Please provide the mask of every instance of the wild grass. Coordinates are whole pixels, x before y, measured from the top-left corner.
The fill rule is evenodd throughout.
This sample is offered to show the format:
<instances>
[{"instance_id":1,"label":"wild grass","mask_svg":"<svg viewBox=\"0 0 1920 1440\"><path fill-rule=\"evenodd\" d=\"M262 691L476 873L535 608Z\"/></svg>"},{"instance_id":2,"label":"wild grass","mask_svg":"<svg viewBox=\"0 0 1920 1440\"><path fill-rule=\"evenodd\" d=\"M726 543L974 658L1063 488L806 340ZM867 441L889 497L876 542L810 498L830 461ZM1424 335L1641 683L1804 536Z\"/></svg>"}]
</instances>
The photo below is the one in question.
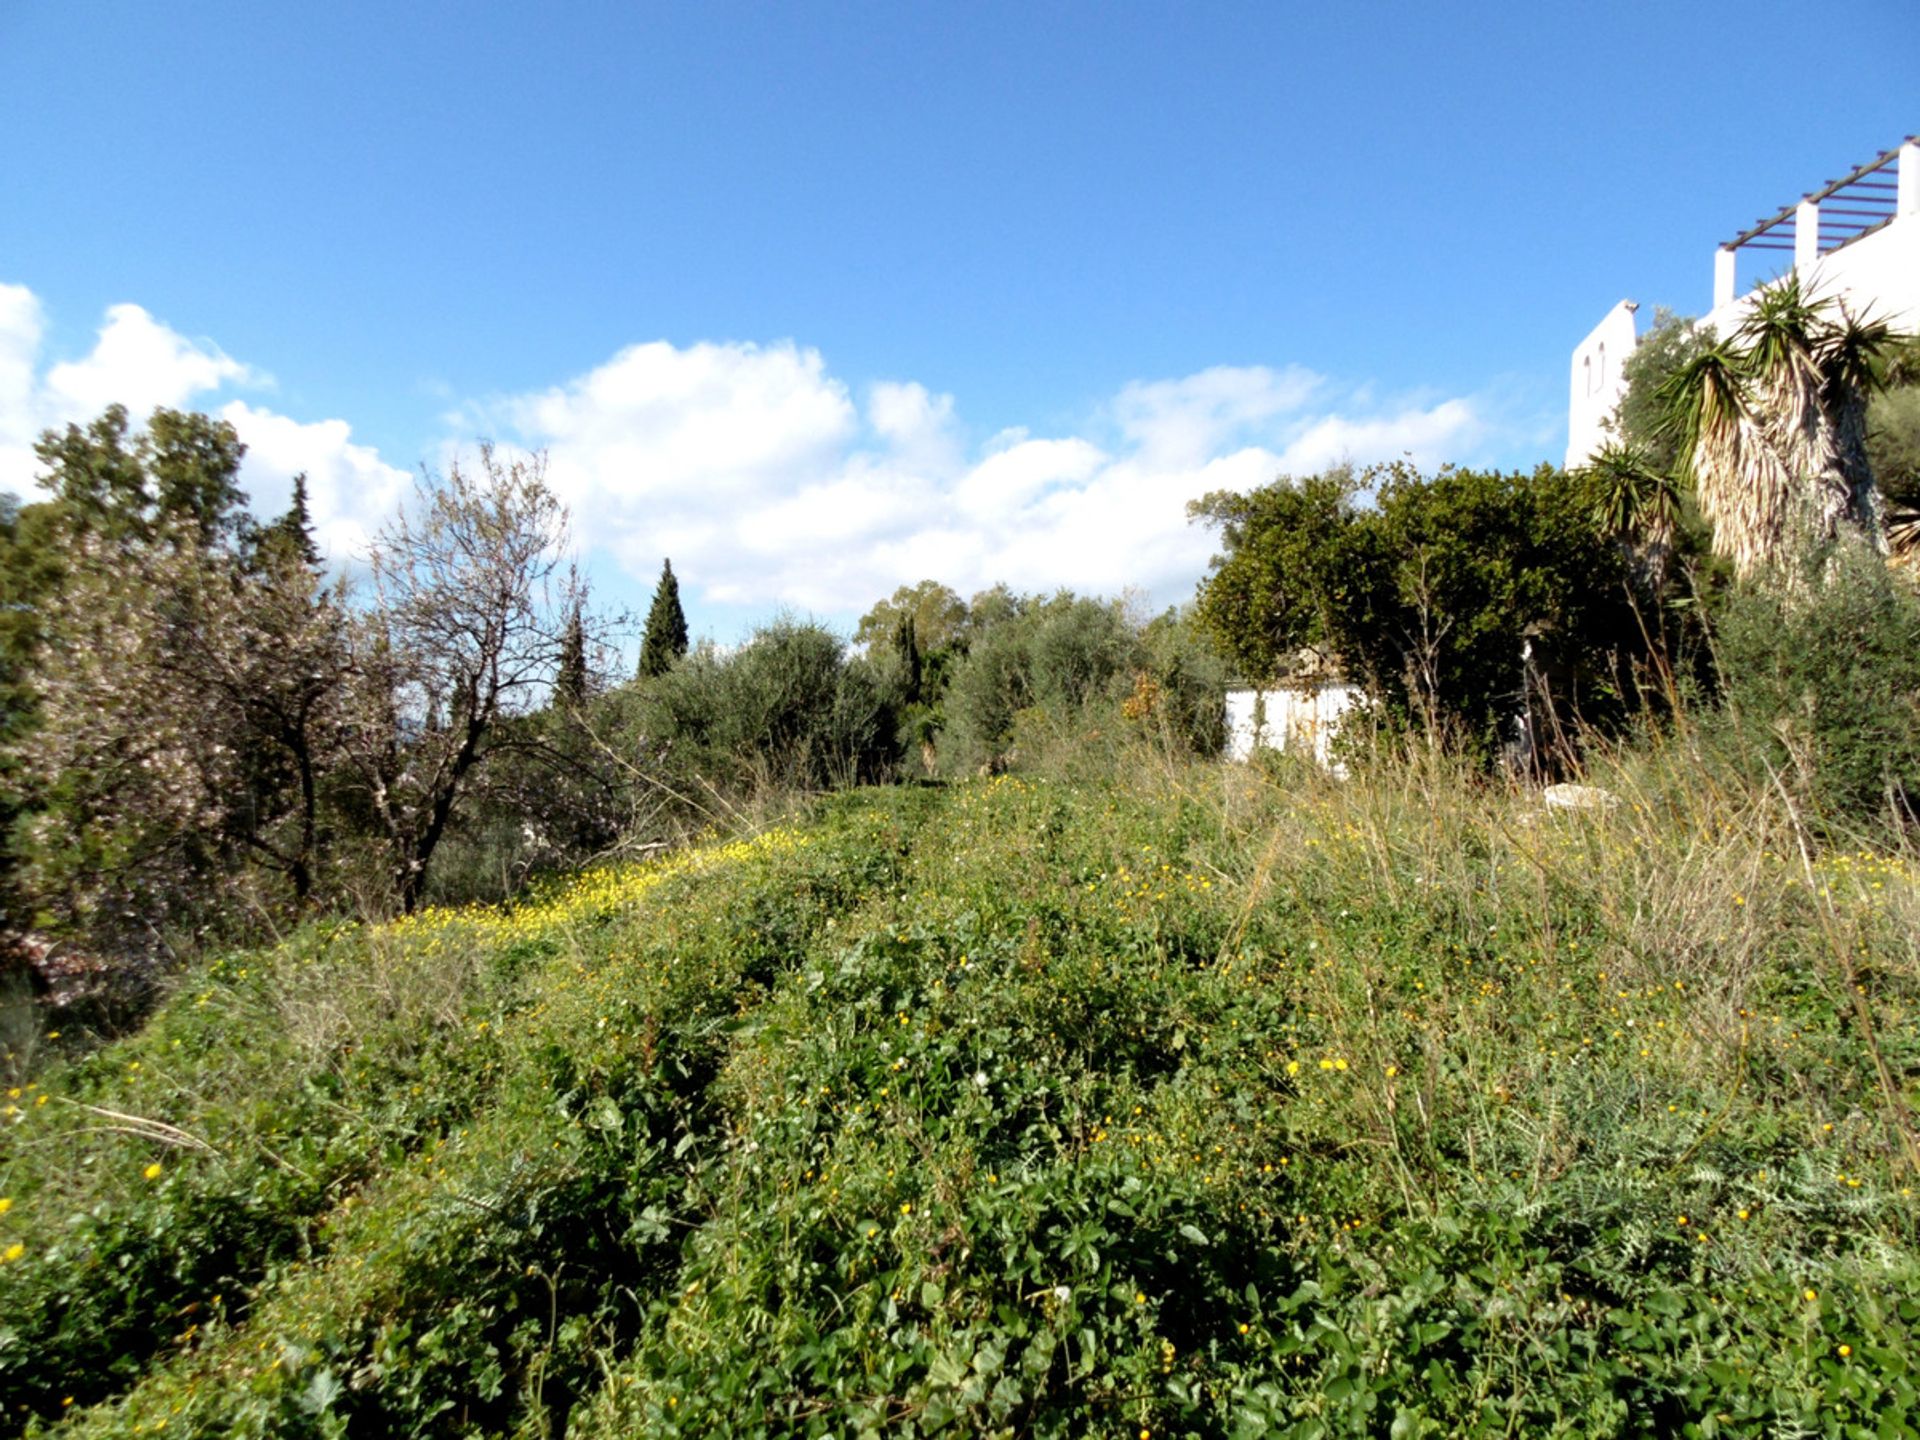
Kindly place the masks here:
<instances>
[{"instance_id":1,"label":"wild grass","mask_svg":"<svg viewBox=\"0 0 1920 1440\"><path fill-rule=\"evenodd\" d=\"M1619 797L1612 808L1560 814L1425 752L1341 784L1311 771L1170 762L1114 730L1021 774L933 790L856 792L793 829L589 877L508 911L436 912L394 928L315 933L198 973L139 1035L22 1091L0 1157L0 1359L9 1425L94 1434L1048 1435L1913 1434L1916 1253L1913 1093L1920 1070L1920 878L1905 855L1811 840L1786 789L1743 784L1685 737L1599 757L1588 779Z\"/></svg>"}]
</instances>

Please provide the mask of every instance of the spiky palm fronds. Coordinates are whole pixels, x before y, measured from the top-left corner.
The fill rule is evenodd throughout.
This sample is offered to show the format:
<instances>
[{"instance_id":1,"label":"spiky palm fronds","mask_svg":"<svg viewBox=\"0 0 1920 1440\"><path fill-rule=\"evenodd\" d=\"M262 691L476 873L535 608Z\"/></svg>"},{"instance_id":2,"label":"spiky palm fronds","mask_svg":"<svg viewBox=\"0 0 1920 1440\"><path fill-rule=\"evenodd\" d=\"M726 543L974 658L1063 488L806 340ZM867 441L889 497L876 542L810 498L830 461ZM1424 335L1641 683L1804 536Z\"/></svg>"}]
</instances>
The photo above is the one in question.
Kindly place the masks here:
<instances>
[{"instance_id":1,"label":"spiky palm fronds","mask_svg":"<svg viewBox=\"0 0 1920 1440\"><path fill-rule=\"evenodd\" d=\"M1793 479L1777 450L1752 397L1744 355L1725 342L1715 342L1674 373L1660 391L1677 439L1682 476L1696 494L1703 515L1712 527L1715 547L1744 577L1777 556L1796 506Z\"/></svg>"},{"instance_id":2,"label":"spiky palm fronds","mask_svg":"<svg viewBox=\"0 0 1920 1440\"><path fill-rule=\"evenodd\" d=\"M1650 450L1631 443L1610 441L1594 454L1583 471L1592 490L1592 514L1597 525L1621 542L1636 570L1656 592L1665 588L1667 568L1681 519L1681 500L1677 484L1655 466Z\"/></svg>"},{"instance_id":3,"label":"spiky palm fronds","mask_svg":"<svg viewBox=\"0 0 1920 1440\"><path fill-rule=\"evenodd\" d=\"M1830 539L1851 509L1851 486L1842 469L1832 419L1823 405L1827 379L1821 363L1832 328L1828 305L1816 302L1804 292L1797 275L1790 275L1760 292L1735 336L1743 367L1752 384L1756 408L1771 444L1789 475L1798 482L1801 517L1819 539Z\"/></svg>"},{"instance_id":4,"label":"spiky palm fronds","mask_svg":"<svg viewBox=\"0 0 1920 1440\"><path fill-rule=\"evenodd\" d=\"M1824 378L1822 403L1832 422L1839 464L1850 491L1850 514L1876 548L1884 553L1887 547L1879 497L1867 449L1868 411L1873 396L1885 386L1890 360L1897 351L1899 340L1889 323L1867 314L1856 315L1842 302L1838 307L1839 319L1823 340L1820 362Z\"/></svg>"},{"instance_id":5,"label":"spiky palm fronds","mask_svg":"<svg viewBox=\"0 0 1920 1440\"><path fill-rule=\"evenodd\" d=\"M1920 558L1920 510L1899 506L1892 506L1886 511L1884 530L1888 550L1893 560L1902 563L1910 563Z\"/></svg>"},{"instance_id":6,"label":"spiky palm fronds","mask_svg":"<svg viewBox=\"0 0 1920 1440\"><path fill-rule=\"evenodd\" d=\"M1883 382L1887 356L1897 341L1888 326L1806 293L1796 275L1760 290L1733 336L1710 347L1674 373L1657 394L1679 446L1680 465L1714 531L1714 547L1744 575L1779 563L1809 544L1833 540L1843 524L1855 527L1872 543L1883 548L1878 509L1865 449L1866 401Z\"/></svg>"}]
</instances>

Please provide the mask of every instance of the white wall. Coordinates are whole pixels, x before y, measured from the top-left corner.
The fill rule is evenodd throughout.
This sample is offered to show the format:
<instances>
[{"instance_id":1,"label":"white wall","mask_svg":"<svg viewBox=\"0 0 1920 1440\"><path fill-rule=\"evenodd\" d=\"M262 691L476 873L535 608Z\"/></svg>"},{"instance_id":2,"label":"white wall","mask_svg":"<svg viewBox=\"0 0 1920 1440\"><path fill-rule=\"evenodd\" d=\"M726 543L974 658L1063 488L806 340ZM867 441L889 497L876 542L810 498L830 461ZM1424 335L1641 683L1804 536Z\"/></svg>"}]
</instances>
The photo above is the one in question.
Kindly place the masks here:
<instances>
[{"instance_id":1,"label":"white wall","mask_svg":"<svg viewBox=\"0 0 1920 1440\"><path fill-rule=\"evenodd\" d=\"M1261 691L1250 689L1231 690L1227 693L1228 757L1242 762L1250 758L1257 745L1282 751L1311 754L1316 761L1344 775L1344 768L1333 764L1330 746L1340 718L1363 694L1357 686L1334 682L1321 685L1307 684L1279 686ZM1256 734L1256 710L1261 710L1261 723Z\"/></svg>"},{"instance_id":2,"label":"white wall","mask_svg":"<svg viewBox=\"0 0 1920 1440\"><path fill-rule=\"evenodd\" d=\"M1795 267L1807 292L1816 298L1843 298L1855 314L1887 321L1901 331L1920 332L1920 143L1903 143L1894 169L1878 172L1880 176L1897 175L1896 217L1882 228L1824 256L1805 256ZM1584 464L1608 437L1603 427L1625 390L1620 368L1636 342L1632 303L1624 301L1614 307L1573 353L1566 467ZM1702 320L1724 336L1737 329L1753 293L1730 298L1734 281L1733 253L1720 248L1715 255L1715 305ZM1795 237L1807 244L1817 232L1817 218L1803 205Z\"/></svg>"},{"instance_id":3,"label":"white wall","mask_svg":"<svg viewBox=\"0 0 1920 1440\"><path fill-rule=\"evenodd\" d=\"M1818 299L1843 298L1855 314L1885 320L1904 331L1920 330L1920 216L1902 215L1884 228L1797 268L1804 292ZM1724 337L1737 328L1752 300L1753 290L1711 310L1703 320Z\"/></svg>"},{"instance_id":4,"label":"white wall","mask_svg":"<svg viewBox=\"0 0 1920 1440\"><path fill-rule=\"evenodd\" d=\"M1624 362L1637 343L1636 302L1623 300L1617 304L1573 351L1570 382L1569 441L1565 464L1569 470L1587 462L1609 437L1604 425L1625 393Z\"/></svg>"}]
</instances>

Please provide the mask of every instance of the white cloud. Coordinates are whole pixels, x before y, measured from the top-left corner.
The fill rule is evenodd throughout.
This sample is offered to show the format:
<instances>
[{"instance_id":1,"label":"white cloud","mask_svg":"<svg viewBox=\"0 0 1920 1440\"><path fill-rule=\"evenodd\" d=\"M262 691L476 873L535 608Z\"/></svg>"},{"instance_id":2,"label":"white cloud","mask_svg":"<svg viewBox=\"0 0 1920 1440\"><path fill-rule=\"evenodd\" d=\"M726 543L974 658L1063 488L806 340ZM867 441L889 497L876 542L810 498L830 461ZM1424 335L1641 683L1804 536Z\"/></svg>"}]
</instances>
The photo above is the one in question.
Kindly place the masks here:
<instances>
[{"instance_id":1,"label":"white cloud","mask_svg":"<svg viewBox=\"0 0 1920 1440\"><path fill-rule=\"evenodd\" d=\"M861 411L818 353L791 345L651 343L625 349L604 365L552 390L477 405L461 417L470 429L504 431L516 445L547 449L553 481L574 507L578 539L609 554L640 584L651 584L664 554L701 599L737 605L790 606L847 617L899 585L932 576L966 593L1002 580L1022 590L1144 591L1158 604L1188 597L1215 547L1214 535L1187 522L1186 503L1214 489L1257 487L1283 472L1306 473L1343 460L1466 458L1488 428L1472 398L1388 406L1299 367L1216 367L1188 376L1128 384L1077 433L1039 438L1009 430L969 453L954 400L907 381L871 384Z\"/></svg>"},{"instance_id":2,"label":"white cloud","mask_svg":"<svg viewBox=\"0 0 1920 1440\"><path fill-rule=\"evenodd\" d=\"M79 420L94 416L113 403L124 404L134 417L142 417L158 406L178 408L227 384L259 385L263 378L207 341L192 341L157 321L138 304L120 304L109 307L92 351L82 359L53 365L43 384L45 403L60 420Z\"/></svg>"},{"instance_id":3,"label":"white cloud","mask_svg":"<svg viewBox=\"0 0 1920 1440\"><path fill-rule=\"evenodd\" d=\"M1186 503L1214 489L1244 489L1344 461L1476 459L1476 452L1514 435L1479 396L1389 399L1298 367L1226 366L1129 384L1063 434L1005 430L981 444L969 440L955 398L906 380L853 387L831 373L819 352L788 341L763 343L633 344L575 378L539 391L473 402L450 414L442 465L476 437L496 436L504 449L546 449L550 482L574 512L574 536L590 564L616 564L646 587L666 554L695 596L710 602L853 616L899 585L933 577L967 594L1002 580L1021 590L1141 591L1156 604L1189 597L1217 538L1187 521ZM355 439L345 419L300 420L230 393L265 381L210 340L189 340L134 304L112 306L86 355L49 362L41 304L25 287L0 285L0 487L30 493L33 439L43 427L86 418L116 400L139 416L158 404L216 409L250 447L241 480L262 517L285 508L293 475L304 470L320 541L334 558L350 562L410 490L410 475Z\"/></svg>"},{"instance_id":4,"label":"white cloud","mask_svg":"<svg viewBox=\"0 0 1920 1440\"><path fill-rule=\"evenodd\" d=\"M954 498L963 512L986 521L1026 505L1054 486L1084 484L1108 458L1097 446L1082 438L1050 440L1023 439L1005 449L990 454L968 470L954 487Z\"/></svg>"},{"instance_id":5,"label":"white cloud","mask_svg":"<svg viewBox=\"0 0 1920 1440\"><path fill-rule=\"evenodd\" d=\"M31 446L43 430L93 418L113 402L124 405L137 422L158 406L210 408L224 390L267 384L260 371L227 355L217 344L180 335L136 303L109 306L89 352L48 365L43 354L46 321L38 298L24 286L0 285L0 488L30 499L39 467ZM235 398L217 409L249 448L240 477L256 514L268 518L283 511L290 499L293 475L305 470L318 543L330 555L345 560L363 553L366 539L393 510L408 488L409 474L383 461L371 447L353 443L345 420L301 422Z\"/></svg>"},{"instance_id":6,"label":"white cloud","mask_svg":"<svg viewBox=\"0 0 1920 1440\"><path fill-rule=\"evenodd\" d=\"M1429 467L1458 458L1485 439L1490 426L1471 401L1451 398L1426 408L1410 407L1382 416L1354 418L1336 414L1320 417L1290 441L1280 456L1282 470L1292 474L1312 474L1345 460L1374 461L1410 457L1415 463Z\"/></svg>"},{"instance_id":7,"label":"white cloud","mask_svg":"<svg viewBox=\"0 0 1920 1440\"><path fill-rule=\"evenodd\" d=\"M26 287L0 284L0 489L26 496L35 464L32 447L37 435L35 395L35 369L43 332L43 315L37 298Z\"/></svg>"},{"instance_id":8,"label":"white cloud","mask_svg":"<svg viewBox=\"0 0 1920 1440\"><path fill-rule=\"evenodd\" d=\"M233 425L247 447L242 476L254 514L267 518L284 511L290 502L294 475L304 472L308 478L308 499L317 545L331 559L348 563L364 557L368 541L411 490L411 475L383 461L373 447L352 443L350 426L340 419L303 423L235 399L218 413Z\"/></svg>"},{"instance_id":9,"label":"white cloud","mask_svg":"<svg viewBox=\"0 0 1920 1440\"><path fill-rule=\"evenodd\" d=\"M1160 463L1181 464L1202 461L1235 440L1259 433L1279 416L1298 410L1326 386L1322 377L1295 365L1276 371L1263 366L1233 367L1219 366L1180 379L1129 383L1115 400L1114 411L1123 434Z\"/></svg>"}]
</instances>

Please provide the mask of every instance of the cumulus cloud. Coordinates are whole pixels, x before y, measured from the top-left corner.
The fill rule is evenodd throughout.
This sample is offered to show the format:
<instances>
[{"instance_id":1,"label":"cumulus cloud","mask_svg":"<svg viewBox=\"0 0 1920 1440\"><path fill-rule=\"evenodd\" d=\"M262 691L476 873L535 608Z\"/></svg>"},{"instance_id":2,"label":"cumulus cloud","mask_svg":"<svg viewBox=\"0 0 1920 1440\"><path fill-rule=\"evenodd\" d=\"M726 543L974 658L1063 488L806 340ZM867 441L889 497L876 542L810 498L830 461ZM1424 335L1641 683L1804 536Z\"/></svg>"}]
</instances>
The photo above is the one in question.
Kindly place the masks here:
<instances>
[{"instance_id":1,"label":"cumulus cloud","mask_svg":"<svg viewBox=\"0 0 1920 1440\"><path fill-rule=\"evenodd\" d=\"M41 307L36 297L24 286L0 284L0 487L25 495L35 465L32 446L38 432L36 425L36 364L40 349L44 323Z\"/></svg>"},{"instance_id":2,"label":"cumulus cloud","mask_svg":"<svg viewBox=\"0 0 1920 1440\"><path fill-rule=\"evenodd\" d=\"M1299 410L1326 385L1321 376L1296 366L1277 371L1264 367L1220 367L1178 379L1131 383L1122 390L1113 407L1122 433L1157 464L1188 464L1201 462L1235 440L1262 433L1276 418Z\"/></svg>"},{"instance_id":3,"label":"cumulus cloud","mask_svg":"<svg viewBox=\"0 0 1920 1440\"><path fill-rule=\"evenodd\" d=\"M412 487L409 473L385 462L373 447L352 442L350 425L339 419L303 423L235 399L220 409L220 416L233 425L248 448L242 478L255 514L270 515L284 511L291 499L294 476L304 472L308 478L309 507L318 546L329 559L349 564L364 558L370 538L397 509Z\"/></svg>"},{"instance_id":4,"label":"cumulus cloud","mask_svg":"<svg viewBox=\"0 0 1920 1440\"><path fill-rule=\"evenodd\" d=\"M955 398L906 379L848 384L817 351L797 343L635 343L573 378L537 391L473 401L448 413L443 465L476 437L494 436L506 450L546 450L549 480L574 513L574 535L591 569L615 564L645 587L668 555L697 599L744 607L791 606L844 620L902 584L934 577L967 594L1001 581L1023 590L1142 591L1157 604L1186 599L1203 573L1216 537L1186 520L1187 502L1215 489L1244 489L1341 462L1469 460L1512 431L1479 396L1390 398L1299 367L1226 366L1130 383L1060 433L1037 435L1020 428L973 440ZM211 409L232 423L250 449L241 478L261 516L284 508L294 474L305 471L320 543L335 560L351 563L410 491L410 475L355 438L345 418L298 419L234 392L265 386L263 374L208 340L188 338L133 303L108 308L89 351L75 358L47 358L43 307L25 287L0 285L0 487L30 493L33 439L43 427L88 418L116 400L139 416L157 405Z\"/></svg>"},{"instance_id":5,"label":"cumulus cloud","mask_svg":"<svg viewBox=\"0 0 1920 1440\"><path fill-rule=\"evenodd\" d=\"M900 584L936 577L966 594L1002 580L1022 590L1144 591L1159 604L1186 598L1203 572L1216 538L1187 522L1186 503L1214 489L1246 488L1347 460L1467 458L1489 427L1472 397L1389 404L1299 367L1226 367L1127 385L1072 433L1041 437L1016 429L969 448L955 399L909 381L871 384L860 406L815 350L775 344L650 344L625 349L604 365L552 390L472 406L460 417L469 428L547 451L553 480L574 508L579 538L610 553L637 581L649 584L665 554L700 597L723 604L797 607L831 615L854 615Z\"/></svg>"},{"instance_id":6,"label":"cumulus cloud","mask_svg":"<svg viewBox=\"0 0 1920 1440\"><path fill-rule=\"evenodd\" d=\"M262 377L209 342L191 340L158 321L137 303L110 306L91 351L81 359L53 365L44 382L44 403L62 419L80 419L97 414L114 402L122 404L137 417L159 406L181 408L197 397L230 384L260 384Z\"/></svg>"},{"instance_id":7,"label":"cumulus cloud","mask_svg":"<svg viewBox=\"0 0 1920 1440\"><path fill-rule=\"evenodd\" d=\"M185 337L135 303L109 306L86 354L49 364L44 354L45 316L39 299L25 286L0 284L0 488L31 498L39 466L32 447L42 430L88 420L118 402L138 420L157 407L211 408L223 392L269 384L262 371L233 358L212 341ZM240 477L257 515L280 513L290 500L293 475L306 471L318 543L331 556L348 561L363 553L367 538L407 491L408 474L384 462L371 447L353 443L348 423L338 418L304 423L235 398L217 409L249 448Z\"/></svg>"}]
</instances>

